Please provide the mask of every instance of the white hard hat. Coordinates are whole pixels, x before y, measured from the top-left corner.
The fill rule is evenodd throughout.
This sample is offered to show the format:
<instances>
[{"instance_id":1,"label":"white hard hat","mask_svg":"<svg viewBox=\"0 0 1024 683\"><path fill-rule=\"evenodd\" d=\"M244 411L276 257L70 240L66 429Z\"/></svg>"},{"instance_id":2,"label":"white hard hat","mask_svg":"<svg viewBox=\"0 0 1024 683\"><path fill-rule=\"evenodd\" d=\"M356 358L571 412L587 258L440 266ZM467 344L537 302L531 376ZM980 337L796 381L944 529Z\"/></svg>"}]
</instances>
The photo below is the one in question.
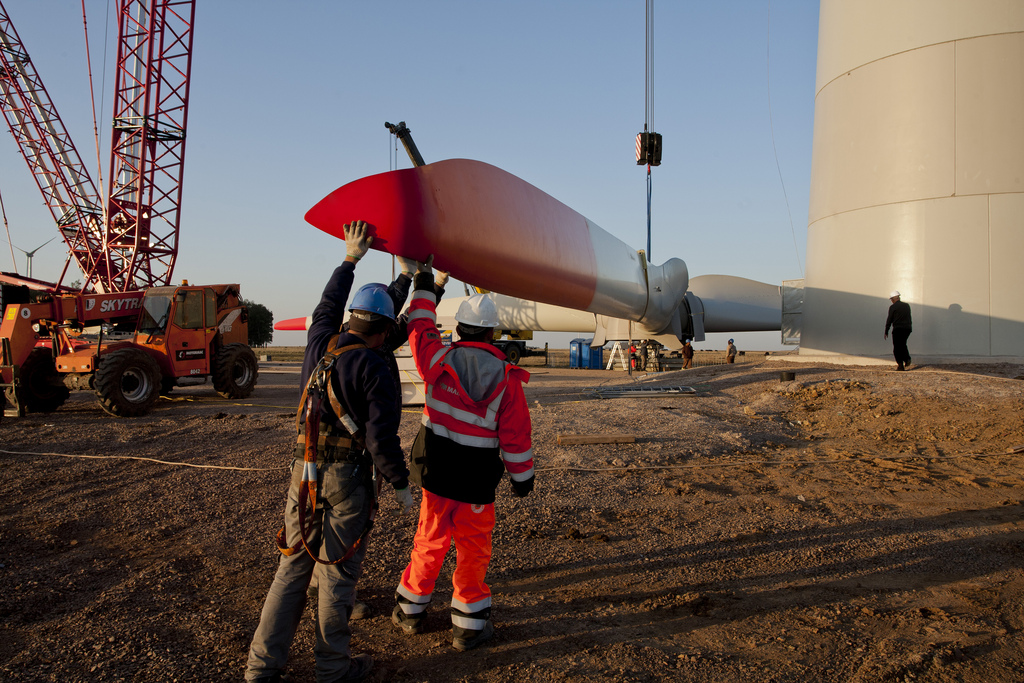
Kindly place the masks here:
<instances>
[{"instance_id":1,"label":"white hard hat","mask_svg":"<svg viewBox=\"0 0 1024 683\"><path fill-rule=\"evenodd\" d=\"M894 298L902 296L898 290L894 290L890 293L889 298Z\"/></svg>"},{"instance_id":2,"label":"white hard hat","mask_svg":"<svg viewBox=\"0 0 1024 683\"><path fill-rule=\"evenodd\" d=\"M461 303L455 316L456 322L475 327L494 328L499 326L497 308L493 300L486 294L475 294Z\"/></svg>"}]
</instances>

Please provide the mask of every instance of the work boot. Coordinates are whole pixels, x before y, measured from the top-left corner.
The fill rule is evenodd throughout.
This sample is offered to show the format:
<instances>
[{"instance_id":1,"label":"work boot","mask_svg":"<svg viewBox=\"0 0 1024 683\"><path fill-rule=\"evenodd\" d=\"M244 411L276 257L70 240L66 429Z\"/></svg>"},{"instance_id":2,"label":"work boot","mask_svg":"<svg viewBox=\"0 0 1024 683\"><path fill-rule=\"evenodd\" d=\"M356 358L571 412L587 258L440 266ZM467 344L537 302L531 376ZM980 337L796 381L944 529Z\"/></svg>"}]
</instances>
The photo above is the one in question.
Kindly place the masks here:
<instances>
[{"instance_id":1,"label":"work boot","mask_svg":"<svg viewBox=\"0 0 1024 683\"><path fill-rule=\"evenodd\" d=\"M407 635L421 634L424 630L425 615L422 613L418 616L407 615L402 609L400 605L396 605L392 613L391 621L397 626Z\"/></svg>"},{"instance_id":2,"label":"work boot","mask_svg":"<svg viewBox=\"0 0 1024 683\"><path fill-rule=\"evenodd\" d=\"M364 602L360 601L356 601L352 609L349 619L351 621L356 620L360 620L368 618L371 616L371 611L368 605Z\"/></svg>"},{"instance_id":3,"label":"work boot","mask_svg":"<svg viewBox=\"0 0 1024 683\"><path fill-rule=\"evenodd\" d=\"M293 683L294 679L289 674L281 672L273 675L272 677L264 679L259 679L254 683Z\"/></svg>"},{"instance_id":4,"label":"work boot","mask_svg":"<svg viewBox=\"0 0 1024 683\"><path fill-rule=\"evenodd\" d=\"M488 619L481 630L472 630L466 629L453 625L453 647L460 651L467 651L475 648L487 641L494 635L494 629L492 621Z\"/></svg>"},{"instance_id":5,"label":"work boot","mask_svg":"<svg viewBox=\"0 0 1024 683\"><path fill-rule=\"evenodd\" d=\"M370 655L360 654L351 657L349 669L345 676L337 679L335 683L346 683L362 681L368 676L373 667L374 661Z\"/></svg>"}]
</instances>

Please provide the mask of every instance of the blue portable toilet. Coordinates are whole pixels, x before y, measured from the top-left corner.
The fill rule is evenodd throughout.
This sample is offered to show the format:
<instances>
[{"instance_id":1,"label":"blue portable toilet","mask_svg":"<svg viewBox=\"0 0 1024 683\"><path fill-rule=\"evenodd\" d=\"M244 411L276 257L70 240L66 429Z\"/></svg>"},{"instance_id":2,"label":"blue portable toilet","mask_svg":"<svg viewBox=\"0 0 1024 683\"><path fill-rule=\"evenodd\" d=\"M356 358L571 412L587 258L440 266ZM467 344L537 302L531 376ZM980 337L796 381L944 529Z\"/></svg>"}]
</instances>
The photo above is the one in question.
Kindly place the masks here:
<instances>
[{"instance_id":1,"label":"blue portable toilet","mask_svg":"<svg viewBox=\"0 0 1024 683\"><path fill-rule=\"evenodd\" d=\"M584 354L589 352L588 340L581 338L577 338L570 341L570 348L569 365L570 369L581 369L585 367L584 362Z\"/></svg>"},{"instance_id":2,"label":"blue portable toilet","mask_svg":"<svg viewBox=\"0 0 1024 683\"><path fill-rule=\"evenodd\" d=\"M583 343L583 352L580 361L580 367L586 370L591 370L594 368L591 364L591 358L594 354L594 350L589 346L594 340L593 336L589 339L580 339Z\"/></svg>"},{"instance_id":3,"label":"blue portable toilet","mask_svg":"<svg viewBox=\"0 0 1024 683\"><path fill-rule=\"evenodd\" d=\"M577 338L570 342L570 368L583 369L603 369L603 347L593 348L590 345L594 339Z\"/></svg>"}]
</instances>

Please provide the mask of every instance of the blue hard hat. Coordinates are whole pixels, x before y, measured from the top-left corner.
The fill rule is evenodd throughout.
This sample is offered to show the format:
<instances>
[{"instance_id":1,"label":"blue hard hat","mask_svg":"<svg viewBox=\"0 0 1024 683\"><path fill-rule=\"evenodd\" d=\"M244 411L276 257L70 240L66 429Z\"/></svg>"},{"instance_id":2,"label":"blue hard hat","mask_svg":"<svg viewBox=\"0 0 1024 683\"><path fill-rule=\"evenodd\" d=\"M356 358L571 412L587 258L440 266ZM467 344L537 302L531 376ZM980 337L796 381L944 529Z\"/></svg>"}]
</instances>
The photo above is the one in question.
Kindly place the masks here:
<instances>
[{"instance_id":1,"label":"blue hard hat","mask_svg":"<svg viewBox=\"0 0 1024 683\"><path fill-rule=\"evenodd\" d=\"M733 339L729 339L728 342L729 343L733 343L734 341Z\"/></svg>"},{"instance_id":2,"label":"blue hard hat","mask_svg":"<svg viewBox=\"0 0 1024 683\"><path fill-rule=\"evenodd\" d=\"M361 311L371 313L377 316L382 316L394 321L395 317L394 304L385 285L378 283L371 283L360 288L353 297L348 308L349 311Z\"/></svg>"}]
</instances>

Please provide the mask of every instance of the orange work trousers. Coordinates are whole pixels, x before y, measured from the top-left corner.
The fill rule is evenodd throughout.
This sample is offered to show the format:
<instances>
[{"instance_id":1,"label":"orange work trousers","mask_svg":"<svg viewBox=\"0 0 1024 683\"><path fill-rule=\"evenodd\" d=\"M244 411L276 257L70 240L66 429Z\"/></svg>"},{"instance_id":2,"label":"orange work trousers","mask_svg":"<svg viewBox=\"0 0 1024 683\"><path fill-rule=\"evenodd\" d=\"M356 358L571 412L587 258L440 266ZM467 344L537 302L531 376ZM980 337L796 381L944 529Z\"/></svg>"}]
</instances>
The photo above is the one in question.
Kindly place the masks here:
<instances>
[{"instance_id":1,"label":"orange work trousers","mask_svg":"<svg viewBox=\"0 0 1024 683\"><path fill-rule=\"evenodd\" d=\"M424 597L429 601L445 557L453 539L456 547L456 567L453 573L453 606L465 612L473 612L490 605L491 593L485 579L492 551L492 533L495 523L494 504L477 505L457 501L433 494L424 489L421 503L419 520L410 562L404 571L401 580L401 588L414 595Z\"/></svg>"}]
</instances>

